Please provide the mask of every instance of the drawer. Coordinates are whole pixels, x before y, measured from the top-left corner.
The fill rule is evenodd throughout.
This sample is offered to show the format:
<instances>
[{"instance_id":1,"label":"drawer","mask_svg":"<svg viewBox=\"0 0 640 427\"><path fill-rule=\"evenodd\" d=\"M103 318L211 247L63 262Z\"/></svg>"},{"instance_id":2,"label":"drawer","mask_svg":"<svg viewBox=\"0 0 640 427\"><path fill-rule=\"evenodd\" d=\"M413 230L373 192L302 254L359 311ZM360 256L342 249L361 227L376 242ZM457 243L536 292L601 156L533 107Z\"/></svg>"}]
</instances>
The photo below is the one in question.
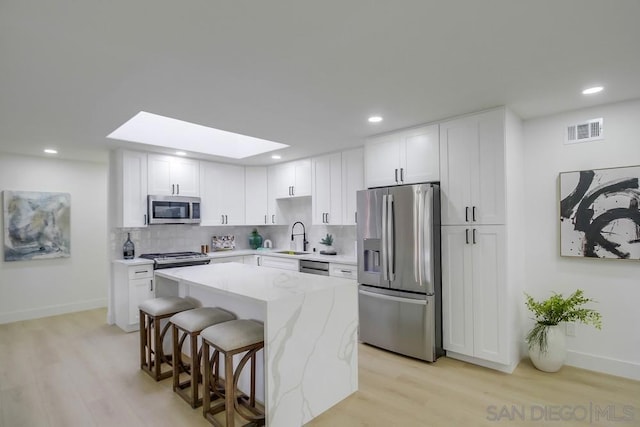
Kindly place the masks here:
<instances>
[{"instance_id":1,"label":"drawer","mask_svg":"<svg viewBox=\"0 0 640 427\"><path fill-rule=\"evenodd\" d=\"M353 265L346 264L330 263L330 276L347 278L357 280L357 266Z\"/></svg>"},{"instance_id":2,"label":"drawer","mask_svg":"<svg viewBox=\"0 0 640 427\"><path fill-rule=\"evenodd\" d=\"M141 265L137 266L130 266L128 269L128 276L129 280L149 278L153 278L153 265Z\"/></svg>"}]
</instances>

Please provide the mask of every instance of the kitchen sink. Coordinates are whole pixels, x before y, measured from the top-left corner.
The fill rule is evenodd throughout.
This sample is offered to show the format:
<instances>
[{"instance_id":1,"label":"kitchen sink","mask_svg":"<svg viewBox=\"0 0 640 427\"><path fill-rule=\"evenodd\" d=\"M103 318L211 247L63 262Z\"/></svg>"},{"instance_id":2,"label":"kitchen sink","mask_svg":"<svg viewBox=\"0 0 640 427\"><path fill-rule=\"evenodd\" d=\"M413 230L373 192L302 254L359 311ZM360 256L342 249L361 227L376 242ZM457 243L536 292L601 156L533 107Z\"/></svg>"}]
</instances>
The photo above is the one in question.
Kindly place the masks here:
<instances>
[{"instance_id":1,"label":"kitchen sink","mask_svg":"<svg viewBox=\"0 0 640 427\"><path fill-rule=\"evenodd\" d=\"M311 253L309 252L305 252L289 251L286 250L282 251L275 251L274 253L280 254L295 255L305 255Z\"/></svg>"}]
</instances>

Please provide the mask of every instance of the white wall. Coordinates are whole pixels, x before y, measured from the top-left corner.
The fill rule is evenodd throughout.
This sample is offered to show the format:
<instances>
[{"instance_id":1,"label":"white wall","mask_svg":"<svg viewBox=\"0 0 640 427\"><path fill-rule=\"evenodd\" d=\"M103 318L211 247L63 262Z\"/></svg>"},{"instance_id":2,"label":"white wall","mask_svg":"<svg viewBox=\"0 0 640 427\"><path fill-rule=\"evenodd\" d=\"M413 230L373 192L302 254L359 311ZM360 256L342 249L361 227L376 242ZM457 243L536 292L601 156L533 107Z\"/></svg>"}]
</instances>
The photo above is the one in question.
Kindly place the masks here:
<instances>
[{"instance_id":1,"label":"white wall","mask_svg":"<svg viewBox=\"0 0 640 427\"><path fill-rule=\"evenodd\" d=\"M4 262L4 255L0 255L0 323L4 323L105 306L108 286L107 197L107 165L103 164L21 156L0 153L0 190L24 191L63 192L71 194L71 257L58 259Z\"/></svg>"},{"instance_id":2,"label":"white wall","mask_svg":"<svg viewBox=\"0 0 640 427\"><path fill-rule=\"evenodd\" d=\"M578 288L585 290L585 295L599 301L594 305L603 315L603 327L600 332L591 326L577 325L575 337L568 337L568 364L640 380L640 309L640 261L569 258L559 256L559 191L558 178L560 172L636 165L640 165L640 100L560 114L525 122L525 149L526 239L526 275L525 290L537 298L548 297L552 291L568 294ZM568 145L563 144L566 125L599 117L604 117L604 141Z\"/></svg>"}]
</instances>

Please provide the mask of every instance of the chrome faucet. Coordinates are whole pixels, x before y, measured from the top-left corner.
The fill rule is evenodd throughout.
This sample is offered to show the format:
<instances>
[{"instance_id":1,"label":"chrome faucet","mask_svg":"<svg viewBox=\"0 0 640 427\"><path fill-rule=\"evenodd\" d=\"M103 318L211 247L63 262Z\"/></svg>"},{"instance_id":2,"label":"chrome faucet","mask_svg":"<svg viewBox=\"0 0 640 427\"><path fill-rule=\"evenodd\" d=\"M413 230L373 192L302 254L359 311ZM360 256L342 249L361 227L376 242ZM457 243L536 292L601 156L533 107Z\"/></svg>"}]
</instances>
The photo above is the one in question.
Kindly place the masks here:
<instances>
[{"instance_id":1,"label":"chrome faucet","mask_svg":"<svg viewBox=\"0 0 640 427\"><path fill-rule=\"evenodd\" d=\"M302 226L303 230L302 237L303 235L303 251L306 252L307 250L307 244L309 243L306 238L306 231L305 227L303 223L299 221L296 221L292 226L291 236L291 240L293 243L295 235L296 236L301 234L300 233L294 234L294 230L296 225L299 224Z\"/></svg>"}]
</instances>

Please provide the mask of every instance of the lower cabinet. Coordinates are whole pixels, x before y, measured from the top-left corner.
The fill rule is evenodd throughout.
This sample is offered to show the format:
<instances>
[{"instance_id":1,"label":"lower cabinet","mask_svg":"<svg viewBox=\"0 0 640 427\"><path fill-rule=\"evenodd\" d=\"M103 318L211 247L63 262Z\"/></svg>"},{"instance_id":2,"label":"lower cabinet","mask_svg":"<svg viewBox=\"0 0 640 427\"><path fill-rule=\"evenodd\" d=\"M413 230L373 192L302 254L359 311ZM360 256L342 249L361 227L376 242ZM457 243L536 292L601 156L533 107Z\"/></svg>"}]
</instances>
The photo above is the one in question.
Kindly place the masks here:
<instances>
[{"instance_id":1,"label":"lower cabinet","mask_svg":"<svg viewBox=\"0 0 640 427\"><path fill-rule=\"evenodd\" d=\"M330 276L337 277L352 279L357 279L357 266L355 265L334 263L329 263L329 272Z\"/></svg>"},{"instance_id":2,"label":"lower cabinet","mask_svg":"<svg viewBox=\"0 0 640 427\"><path fill-rule=\"evenodd\" d=\"M294 271L299 271L299 260L294 258L286 258L282 257L266 256L262 255L260 261L259 265L263 267L268 267Z\"/></svg>"},{"instance_id":3,"label":"lower cabinet","mask_svg":"<svg viewBox=\"0 0 640 427\"><path fill-rule=\"evenodd\" d=\"M229 263L231 262L244 263L244 256L229 256L227 257L223 257L211 259L211 264L222 263Z\"/></svg>"},{"instance_id":4,"label":"lower cabinet","mask_svg":"<svg viewBox=\"0 0 640 427\"><path fill-rule=\"evenodd\" d=\"M506 272L506 235L504 226L442 226L442 265L443 345L446 351L502 364L509 364L509 338L507 328L508 318Z\"/></svg>"},{"instance_id":5,"label":"lower cabinet","mask_svg":"<svg viewBox=\"0 0 640 427\"><path fill-rule=\"evenodd\" d=\"M153 264L129 264L118 262L114 262L112 271L115 324L127 332L135 331L139 329L139 304L147 300L155 297L153 277Z\"/></svg>"}]
</instances>

